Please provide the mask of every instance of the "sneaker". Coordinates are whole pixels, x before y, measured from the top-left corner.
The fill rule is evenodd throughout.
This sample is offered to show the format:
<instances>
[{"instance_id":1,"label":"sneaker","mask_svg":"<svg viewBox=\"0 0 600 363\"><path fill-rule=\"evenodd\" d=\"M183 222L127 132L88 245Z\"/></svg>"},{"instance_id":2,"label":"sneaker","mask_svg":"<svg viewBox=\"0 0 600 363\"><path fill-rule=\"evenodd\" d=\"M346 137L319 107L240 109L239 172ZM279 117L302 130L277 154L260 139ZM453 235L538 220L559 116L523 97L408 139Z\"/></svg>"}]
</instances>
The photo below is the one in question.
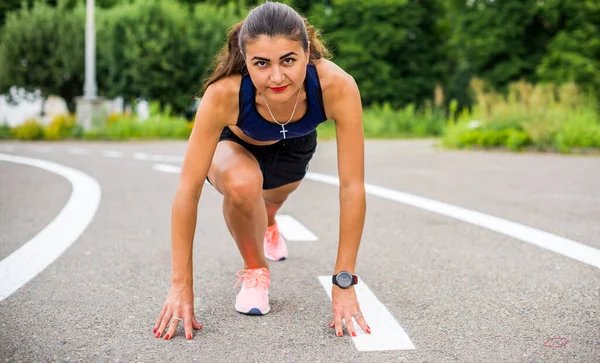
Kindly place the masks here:
<instances>
[{"instance_id":1,"label":"sneaker","mask_svg":"<svg viewBox=\"0 0 600 363\"><path fill-rule=\"evenodd\" d=\"M236 274L239 278L234 287L236 287L242 281L242 287L236 298L235 309L240 313L252 315L262 315L267 314L270 310L269 299L270 273L268 269L263 267L263 268L240 270Z\"/></svg>"},{"instance_id":2,"label":"sneaker","mask_svg":"<svg viewBox=\"0 0 600 363\"><path fill-rule=\"evenodd\" d=\"M277 222L271 226L267 227L266 234L264 240L264 250L266 258L272 261L281 261L286 259L288 255L288 252L286 244L283 238L280 234L278 229Z\"/></svg>"}]
</instances>

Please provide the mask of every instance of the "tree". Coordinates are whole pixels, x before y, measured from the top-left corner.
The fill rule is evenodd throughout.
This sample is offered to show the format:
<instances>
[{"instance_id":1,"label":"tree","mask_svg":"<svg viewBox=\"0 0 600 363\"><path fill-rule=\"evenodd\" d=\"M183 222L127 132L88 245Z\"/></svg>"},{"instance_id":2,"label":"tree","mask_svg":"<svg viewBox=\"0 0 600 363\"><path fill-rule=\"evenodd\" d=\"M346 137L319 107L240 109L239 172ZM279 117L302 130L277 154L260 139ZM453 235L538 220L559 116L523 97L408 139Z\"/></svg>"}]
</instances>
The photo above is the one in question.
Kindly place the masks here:
<instances>
[{"instance_id":1,"label":"tree","mask_svg":"<svg viewBox=\"0 0 600 363\"><path fill-rule=\"evenodd\" d=\"M12 86L20 87L27 91L32 92L38 89L43 97L52 94L62 96L66 101L72 111L74 107L73 98L82 93L82 89L84 70L84 38L85 10L81 5L74 9L69 9L62 3L55 7L50 6L42 2L37 2L31 7L27 6L15 12L9 14L5 26L0 35L0 67L2 74L0 81L0 94L6 94Z\"/></svg>"},{"instance_id":2,"label":"tree","mask_svg":"<svg viewBox=\"0 0 600 363\"><path fill-rule=\"evenodd\" d=\"M354 77L360 88L363 101L367 104L388 102L397 107L412 103L419 104L432 97L435 83L443 79L444 55L443 50L444 34L439 25L443 9L437 0L410 1L406 0L375 0L367 2L355 0L333 0L331 7L314 6L311 15L311 20L322 29L338 64Z\"/></svg>"}]
</instances>

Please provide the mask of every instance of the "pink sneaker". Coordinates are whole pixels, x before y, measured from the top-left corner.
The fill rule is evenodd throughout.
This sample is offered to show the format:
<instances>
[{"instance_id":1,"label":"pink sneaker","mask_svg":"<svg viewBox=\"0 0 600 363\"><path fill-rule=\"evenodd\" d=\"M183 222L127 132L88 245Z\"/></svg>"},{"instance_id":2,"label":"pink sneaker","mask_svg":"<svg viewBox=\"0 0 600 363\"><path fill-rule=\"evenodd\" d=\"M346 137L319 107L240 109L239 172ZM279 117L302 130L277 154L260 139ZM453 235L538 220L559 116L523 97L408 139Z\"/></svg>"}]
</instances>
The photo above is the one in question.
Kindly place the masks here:
<instances>
[{"instance_id":1,"label":"pink sneaker","mask_svg":"<svg viewBox=\"0 0 600 363\"><path fill-rule=\"evenodd\" d=\"M235 287L242 281L243 281L241 289L236 298L235 308L238 312L251 315L262 315L267 314L270 310L269 299L270 273L268 269L263 267L263 268L240 270L236 274L239 278L234 287Z\"/></svg>"},{"instance_id":2,"label":"pink sneaker","mask_svg":"<svg viewBox=\"0 0 600 363\"><path fill-rule=\"evenodd\" d=\"M271 226L267 227L266 234L264 240L264 247L265 257L270 260L275 261L281 261L286 259L288 255L288 252L286 244L283 238L280 234L278 229L277 222Z\"/></svg>"}]
</instances>

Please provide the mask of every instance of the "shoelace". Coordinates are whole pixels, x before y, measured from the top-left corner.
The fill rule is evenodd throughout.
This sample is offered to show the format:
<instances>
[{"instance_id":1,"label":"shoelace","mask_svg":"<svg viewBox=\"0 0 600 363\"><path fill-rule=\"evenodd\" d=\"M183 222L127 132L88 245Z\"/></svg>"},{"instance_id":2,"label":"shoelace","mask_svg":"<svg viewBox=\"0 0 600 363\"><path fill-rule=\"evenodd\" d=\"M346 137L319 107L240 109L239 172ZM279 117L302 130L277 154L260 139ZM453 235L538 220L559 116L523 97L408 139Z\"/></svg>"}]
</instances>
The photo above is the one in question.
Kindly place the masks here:
<instances>
[{"instance_id":1,"label":"shoelace","mask_svg":"<svg viewBox=\"0 0 600 363\"><path fill-rule=\"evenodd\" d=\"M258 273L257 269L248 269L244 270L238 270L235 275L239 278L234 286L234 288L238 286L240 282L245 281L247 288L253 288L260 284L266 286L267 289L269 286L269 279L270 275L267 269L262 270L262 273Z\"/></svg>"},{"instance_id":2,"label":"shoelace","mask_svg":"<svg viewBox=\"0 0 600 363\"><path fill-rule=\"evenodd\" d=\"M277 227L275 227L271 229L267 229L266 236L267 242L270 244L275 246L279 244L279 231Z\"/></svg>"}]
</instances>

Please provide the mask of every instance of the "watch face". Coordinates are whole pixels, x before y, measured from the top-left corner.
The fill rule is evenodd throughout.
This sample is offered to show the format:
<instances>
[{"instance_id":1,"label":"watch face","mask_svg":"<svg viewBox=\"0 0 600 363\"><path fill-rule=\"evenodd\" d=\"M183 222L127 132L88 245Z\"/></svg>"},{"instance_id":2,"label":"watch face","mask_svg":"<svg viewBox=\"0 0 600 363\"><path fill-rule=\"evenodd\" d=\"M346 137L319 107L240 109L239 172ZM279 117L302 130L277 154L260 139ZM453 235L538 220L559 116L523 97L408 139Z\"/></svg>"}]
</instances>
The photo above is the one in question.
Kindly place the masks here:
<instances>
[{"instance_id":1,"label":"watch face","mask_svg":"<svg viewBox=\"0 0 600 363\"><path fill-rule=\"evenodd\" d=\"M337 276L336 280L339 286L342 287L346 288L351 286L352 285L352 281L353 279L351 274L347 272L342 272L337 275Z\"/></svg>"}]
</instances>

